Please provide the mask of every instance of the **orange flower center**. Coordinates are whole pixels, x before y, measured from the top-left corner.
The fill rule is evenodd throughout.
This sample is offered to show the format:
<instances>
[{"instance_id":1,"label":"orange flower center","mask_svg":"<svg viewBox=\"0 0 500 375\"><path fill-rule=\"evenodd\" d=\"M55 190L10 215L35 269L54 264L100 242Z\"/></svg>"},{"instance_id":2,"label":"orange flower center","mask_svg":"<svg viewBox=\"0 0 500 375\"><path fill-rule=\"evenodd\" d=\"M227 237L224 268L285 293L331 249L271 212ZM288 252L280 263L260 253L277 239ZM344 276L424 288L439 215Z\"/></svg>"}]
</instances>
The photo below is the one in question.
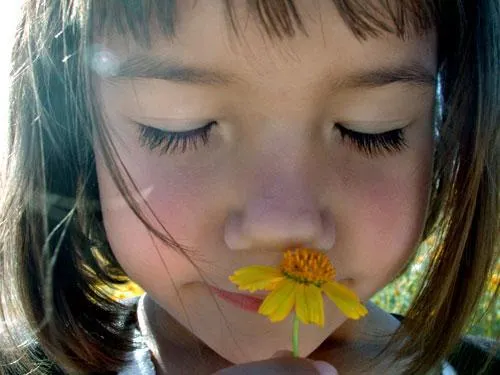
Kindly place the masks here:
<instances>
[{"instance_id":1,"label":"orange flower center","mask_svg":"<svg viewBox=\"0 0 500 375\"><path fill-rule=\"evenodd\" d=\"M335 278L335 269L327 256L323 253L317 250L305 248L298 248L296 249L290 249L285 251L284 258L280 267L281 272L287 277L299 283L308 284L313 284L319 287L324 283Z\"/></svg>"}]
</instances>

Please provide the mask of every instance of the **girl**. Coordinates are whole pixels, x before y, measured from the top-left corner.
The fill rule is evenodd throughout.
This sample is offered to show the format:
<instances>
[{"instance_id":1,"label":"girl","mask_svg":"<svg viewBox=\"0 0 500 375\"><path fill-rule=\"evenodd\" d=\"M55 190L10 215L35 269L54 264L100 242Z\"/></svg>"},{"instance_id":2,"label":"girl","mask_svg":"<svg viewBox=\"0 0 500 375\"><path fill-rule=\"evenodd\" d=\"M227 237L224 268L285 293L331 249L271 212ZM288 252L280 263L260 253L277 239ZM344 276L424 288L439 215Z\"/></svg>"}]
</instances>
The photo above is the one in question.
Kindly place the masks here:
<instances>
[{"instance_id":1,"label":"girl","mask_svg":"<svg viewBox=\"0 0 500 375\"><path fill-rule=\"evenodd\" d=\"M26 0L13 51L8 153L0 224L1 270L2 371L9 373L145 373L168 374L310 373L335 367L340 374L437 373L469 321L497 254L499 206L500 10L498 0L413 1L298 0L154 1ZM302 327L299 360L275 352L290 349L290 319L276 325L247 306L253 298L239 294L227 277L236 269L250 264L277 265L285 248L301 244L324 251L337 267L337 279L355 291L365 302L406 268L420 242L433 232L440 240L421 289L402 323L367 302L367 318L348 321L332 304L326 304L325 325ZM99 286L121 283L134 279L147 292L138 303L117 302L105 294Z\"/></svg>"}]
</instances>

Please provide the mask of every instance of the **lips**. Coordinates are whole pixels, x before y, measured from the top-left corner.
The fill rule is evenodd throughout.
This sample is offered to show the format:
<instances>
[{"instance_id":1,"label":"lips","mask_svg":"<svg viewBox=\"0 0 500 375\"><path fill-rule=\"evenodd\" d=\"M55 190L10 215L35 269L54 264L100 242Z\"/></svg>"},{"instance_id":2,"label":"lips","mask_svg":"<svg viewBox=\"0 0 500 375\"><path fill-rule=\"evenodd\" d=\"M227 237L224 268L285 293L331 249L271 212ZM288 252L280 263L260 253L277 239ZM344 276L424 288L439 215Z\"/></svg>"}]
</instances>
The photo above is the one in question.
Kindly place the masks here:
<instances>
[{"instance_id":1,"label":"lips","mask_svg":"<svg viewBox=\"0 0 500 375\"><path fill-rule=\"evenodd\" d=\"M265 297L266 296L258 296L245 294L235 293L230 292L223 290L210 286L210 288L218 297L231 304L244 310L255 312L257 312Z\"/></svg>"}]
</instances>

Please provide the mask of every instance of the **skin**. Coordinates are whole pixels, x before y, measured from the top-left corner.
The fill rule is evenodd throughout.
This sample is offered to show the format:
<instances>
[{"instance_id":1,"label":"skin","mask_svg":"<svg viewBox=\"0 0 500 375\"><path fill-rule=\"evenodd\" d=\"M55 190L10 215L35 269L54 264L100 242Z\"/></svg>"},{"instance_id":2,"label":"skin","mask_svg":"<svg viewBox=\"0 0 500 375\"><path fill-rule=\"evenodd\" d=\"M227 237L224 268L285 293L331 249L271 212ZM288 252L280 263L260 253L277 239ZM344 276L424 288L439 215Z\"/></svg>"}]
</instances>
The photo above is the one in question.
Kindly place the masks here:
<instances>
[{"instance_id":1,"label":"skin","mask_svg":"<svg viewBox=\"0 0 500 375\"><path fill-rule=\"evenodd\" d=\"M238 290L227 278L235 269L254 264L278 266L283 248L297 243L325 250L337 269L337 278L355 291L365 301L395 277L413 253L421 235L427 204L432 161L432 120L434 87L400 82L374 87L343 86L348 77L363 71L407 63L419 63L431 72L436 72L436 44L433 32L403 41L389 34L362 42L354 37L329 1L297 2L309 36L298 33L294 38L271 42L241 6L237 8L237 19L245 24L243 38L238 40L226 25L223 10L217 1L180 2L177 36L172 42L158 34L147 51L122 37L110 36L98 41L119 61L141 54L179 61L186 65L221 71L236 77L229 85L211 86L155 79L119 78L96 74L105 121L123 163L161 223L177 241L195 251L189 255L199 270L183 255L152 236L127 205L117 189L97 146L96 161L105 226L111 247L124 270L148 292L144 305L143 329L150 333L149 343L159 373L198 362L191 355L200 349L207 361L199 373L209 373L231 365L267 359L278 350L291 350L292 317L274 325L261 315L239 309L212 295L206 283L231 292ZM398 325L390 315L370 305L369 318L349 322L332 303L325 301L325 327L300 325L300 356L323 359L334 363L343 375L370 356L371 350L354 344L369 340L378 349L386 340L372 338L371 332L393 332ZM185 131L203 126L212 119L218 121L206 146L200 141L198 148L167 155L140 145L136 122L168 131ZM406 149L369 157L342 137L332 124L337 121L357 132L378 133L405 126ZM149 219L147 207L141 205Z\"/></svg>"}]
</instances>

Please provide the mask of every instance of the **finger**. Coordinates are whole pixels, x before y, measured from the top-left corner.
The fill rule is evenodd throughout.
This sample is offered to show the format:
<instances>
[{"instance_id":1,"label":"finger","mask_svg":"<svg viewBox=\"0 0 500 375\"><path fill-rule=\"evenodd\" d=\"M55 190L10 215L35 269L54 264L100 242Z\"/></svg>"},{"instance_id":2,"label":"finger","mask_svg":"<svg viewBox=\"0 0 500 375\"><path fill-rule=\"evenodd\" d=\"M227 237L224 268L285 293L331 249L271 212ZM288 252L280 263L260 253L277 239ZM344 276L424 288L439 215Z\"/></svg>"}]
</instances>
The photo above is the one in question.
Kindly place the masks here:
<instances>
[{"instance_id":1,"label":"finger","mask_svg":"<svg viewBox=\"0 0 500 375\"><path fill-rule=\"evenodd\" d=\"M319 374L322 375L338 375L337 371L333 366L328 363L324 361L314 361L313 364L316 369L317 369ZM293 352L288 350L280 350L273 354L274 355L270 358L282 358L293 357Z\"/></svg>"},{"instance_id":2,"label":"finger","mask_svg":"<svg viewBox=\"0 0 500 375\"><path fill-rule=\"evenodd\" d=\"M288 357L293 357L293 353L291 351L287 350L279 350L271 356L271 358Z\"/></svg>"},{"instance_id":3,"label":"finger","mask_svg":"<svg viewBox=\"0 0 500 375\"><path fill-rule=\"evenodd\" d=\"M338 375L338 371L331 365L328 363L324 361L314 361L313 364L318 371L319 375Z\"/></svg>"},{"instance_id":4,"label":"finger","mask_svg":"<svg viewBox=\"0 0 500 375\"><path fill-rule=\"evenodd\" d=\"M234 366L221 370L214 374L215 375L270 375L281 375L285 374L292 375L338 375L338 374L334 367L325 362L319 361L319 362L291 357L282 357L274 359L256 362L247 363Z\"/></svg>"}]
</instances>

